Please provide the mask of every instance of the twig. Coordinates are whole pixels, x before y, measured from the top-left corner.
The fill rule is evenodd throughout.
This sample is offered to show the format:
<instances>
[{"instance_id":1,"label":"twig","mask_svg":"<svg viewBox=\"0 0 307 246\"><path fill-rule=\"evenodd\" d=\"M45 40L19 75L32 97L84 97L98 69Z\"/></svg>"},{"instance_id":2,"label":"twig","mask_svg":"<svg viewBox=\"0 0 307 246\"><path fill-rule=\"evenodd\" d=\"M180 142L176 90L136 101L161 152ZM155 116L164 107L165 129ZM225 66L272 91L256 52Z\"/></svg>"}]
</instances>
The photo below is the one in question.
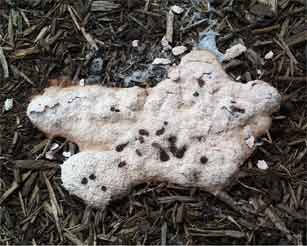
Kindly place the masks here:
<instances>
[{"instance_id":1,"label":"twig","mask_svg":"<svg viewBox=\"0 0 307 246\"><path fill-rule=\"evenodd\" d=\"M7 61L3 51L3 49L0 45L0 60L3 70L4 74L4 78L8 78L9 77L9 73Z\"/></svg>"},{"instance_id":2,"label":"twig","mask_svg":"<svg viewBox=\"0 0 307 246\"><path fill-rule=\"evenodd\" d=\"M278 76L274 78L279 81L293 81L302 82L306 82L307 84L307 76L303 77L291 76Z\"/></svg>"},{"instance_id":3,"label":"twig","mask_svg":"<svg viewBox=\"0 0 307 246\"><path fill-rule=\"evenodd\" d=\"M254 34L259 34L268 33L280 28L280 24L277 24L275 25L263 28L255 29L251 32Z\"/></svg>"},{"instance_id":4,"label":"twig","mask_svg":"<svg viewBox=\"0 0 307 246\"><path fill-rule=\"evenodd\" d=\"M32 85L35 86L35 83L26 75L22 72L17 69L18 68L13 65L10 65L10 67L13 73L17 76L21 77L26 81Z\"/></svg>"},{"instance_id":5,"label":"twig","mask_svg":"<svg viewBox=\"0 0 307 246\"><path fill-rule=\"evenodd\" d=\"M166 245L167 241L167 224L168 223L164 222L161 228L161 245Z\"/></svg>"},{"instance_id":6,"label":"twig","mask_svg":"<svg viewBox=\"0 0 307 246\"><path fill-rule=\"evenodd\" d=\"M70 6L68 6L68 10L73 21L76 27L82 34L91 47L96 50L98 49L98 47L95 41L89 33L87 33L84 27L81 27L73 10L75 10Z\"/></svg>"},{"instance_id":7,"label":"twig","mask_svg":"<svg viewBox=\"0 0 307 246\"><path fill-rule=\"evenodd\" d=\"M94 50L98 50L98 47L95 41L90 34L86 32L84 27L81 27L81 32L86 40L89 44Z\"/></svg>"},{"instance_id":8,"label":"twig","mask_svg":"<svg viewBox=\"0 0 307 246\"><path fill-rule=\"evenodd\" d=\"M166 32L166 36L165 34L166 40L170 43L174 42L173 41L173 37L174 29L173 30L174 24L174 13L170 10L167 15Z\"/></svg>"},{"instance_id":9,"label":"twig","mask_svg":"<svg viewBox=\"0 0 307 246\"><path fill-rule=\"evenodd\" d=\"M15 180L12 184L12 186L4 193L0 199L0 205L1 205L3 201L7 199L19 186L21 184L16 181ZM21 181L23 182L30 176L31 172L31 171L28 172L22 175Z\"/></svg>"},{"instance_id":10,"label":"twig","mask_svg":"<svg viewBox=\"0 0 307 246\"><path fill-rule=\"evenodd\" d=\"M92 12L101 11L110 11L118 9L120 6L120 4L116 4L111 1L93 1L91 5L91 10Z\"/></svg>"},{"instance_id":11,"label":"twig","mask_svg":"<svg viewBox=\"0 0 307 246\"><path fill-rule=\"evenodd\" d=\"M53 168L58 168L61 166L57 164L56 163L45 160L15 160L14 162L17 168L24 169L35 170L39 170Z\"/></svg>"},{"instance_id":12,"label":"twig","mask_svg":"<svg viewBox=\"0 0 307 246\"><path fill-rule=\"evenodd\" d=\"M253 203L257 210L263 209L264 213L271 221L275 226L278 229L282 232L284 232L288 240L292 241L292 237L290 232L287 228L285 224L281 219L275 212L272 207L267 206L264 201L260 198L256 200L254 197L251 201Z\"/></svg>"},{"instance_id":13,"label":"twig","mask_svg":"<svg viewBox=\"0 0 307 246\"><path fill-rule=\"evenodd\" d=\"M288 46L283 39L279 36L278 37L281 43L280 43L276 42L280 45L281 44L282 46L282 48L284 48L287 54L292 61L296 64L298 64L298 62L295 57L290 50Z\"/></svg>"},{"instance_id":14,"label":"twig","mask_svg":"<svg viewBox=\"0 0 307 246\"><path fill-rule=\"evenodd\" d=\"M288 46L293 46L300 43L305 42L307 41L307 31L306 31L290 36L287 40L286 38L286 42Z\"/></svg>"},{"instance_id":15,"label":"twig","mask_svg":"<svg viewBox=\"0 0 307 246\"><path fill-rule=\"evenodd\" d=\"M187 26L180 29L180 31L185 32L202 24L208 21L208 18L205 18L192 24Z\"/></svg>"},{"instance_id":16,"label":"twig","mask_svg":"<svg viewBox=\"0 0 307 246\"><path fill-rule=\"evenodd\" d=\"M80 31L80 29L81 29L76 17L72 10L72 8L69 4L68 6L68 11L73 21L73 22L78 30Z\"/></svg>"},{"instance_id":17,"label":"twig","mask_svg":"<svg viewBox=\"0 0 307 246\"><path fill-rule=\"evenodd\" d=\"M64 235L65 239L66 238L76 245L84 245L82 241L75 235L71 233L71 232L66 229L63 230L65 230Z\"/></svg>"},{"instance_id":18,"label":"twig","mask_svg":"<svg viewBox=\"0 0 307 246\"><path fill-rule=\"evenodd\" d=\"M56 224L57 229L59 233L61 239L63 239L62 229L60 224L60 220L59 216L61 215L61 211L58 203L56 199L56 196L52 187L52 186L45 173L43 171L43 176L45 180L46 185L48 190L51 204L51 210L54 216L54 217Z\"/></svg>"}]
</instances>

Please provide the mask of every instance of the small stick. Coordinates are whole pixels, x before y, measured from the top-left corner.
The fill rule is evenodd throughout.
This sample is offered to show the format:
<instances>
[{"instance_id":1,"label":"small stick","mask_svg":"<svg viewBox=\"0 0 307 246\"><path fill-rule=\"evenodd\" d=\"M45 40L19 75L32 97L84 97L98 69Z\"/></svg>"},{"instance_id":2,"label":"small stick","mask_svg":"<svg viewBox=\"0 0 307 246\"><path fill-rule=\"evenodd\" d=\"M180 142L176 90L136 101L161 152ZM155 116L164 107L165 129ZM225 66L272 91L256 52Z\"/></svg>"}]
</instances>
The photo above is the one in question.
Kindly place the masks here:
<instances>
[{"instance_id":1,"label":"small stick","mask_svg":"<svg viewBox=\"0 0 307 246\"><path fill-rule=\"evenodd\" d=\"M73 11L74 9L70 6L68 6L68 10L73 21L76 27L82 34L91 47L96 50L98 49L98 47L95 41L92 36L88 33L86 31L84 27L79 25L77 18Z\"/></svg>"},{"instance_id":2,"label":"small stick","mask_svg":"<svg viewBox=\"0 0 307 246\"><path fill-rule=\"evenodd\" d=\"M49 180L44 172L43 173L43 177L45 181L45 183L47 187L51 204L51 211L54 217L57 230L61 239L63 238L61 225L60 220L60 218L59 218L62 213L57 200L56 197L55 193Z\"/></svg>"},{"instance_id":3,"label":"small stick","mask_svg":"<svg viewBox=\"0 0 307 246\"><path fill-rule=\"evenodd\" d=\"M298 64L298 62L295 57L290 50L288 46L283 39L279 36L278 37L287 54L292 61L296 64Z\"/></svg>"},{"instance_id":4,"label":"small stick","mask_svg":"<svg viewBox=\"0 0 307 246\"><path fill-rule=\"evenodd\" d=\"M88 33L86 32L84 27L81 27L81 32L86 40L89 44L94 50L98 50L98 47L95 41L92 36Z\"/></svg>"},{"instance_id":5,"label":"small stick","mask_svg":"<svg viewBox=\"0 0 307 246\"><path fill-rule=\"evenodd\" d=\"M68 10L73 21L77 29L80 31L80 26L75 15L72 10L72 8L69 4L68 6Z\"/></svg>"},{"instance_id":6,"label":"small stick","mask_svg":"<svg viewBox=\"0 0 307 246\"><path fill-rule=\"evenodd\" d=\"M307 31L305 31L300 33L299 33L289 37L286 41L287 45L289 46L293 46L300 43L305 42L307 41Z\"/></svg>"},{"instance_id":7,"label":"small stick","mask_svg":"<svg viewBox=\"0 0 307 246\"><path fill-rule=\"evenodd\" d=\"M274 78L279 81L293 81L302 82L306 82L307 84L307 76L303 77L305 76L300 77L292 76L278 76Z\"/></svg>"},{"instance_id":8,"label":"small stick","mask_svg":"<svg viewBox=\"0 0 307 246\"><path fill-rule=\"evenodd\" d=\"M4 75L4 77L5 79L9 77L9 73L7 61L3 51L3 49L0 45L0 61L3 69Z\"/></svg>"},{"instance_id":9,"label":"small stick","mask_svg":"<svg viewBox=\"0 0 307 246\"><path fill-rule=\"evenodd\" d=\"M22 78L30 84L34 86L35 84L29 77L19 70L18 69L18 68L13 65L10 65L10 67L12 71L15 75L20 77Z\"/></svg>"},{"instance_id":10,"label":"small stick","mask_svg":"<svg viewBox=\"0 0 307 246\"><path fill-rule=\"evenodd\" d=\"M280 24L277 24L275 25L263 28L255 29L251 32L254 34L261 34L270 32L280 28Z\"/></svg>"},{"instance_id":11,"label":"small stick","mask_svg":"<svg viewBox=\"0 0 307 246\"><path fill-rule=\"evenodd\" d=\"M14 194L14 191L18 188L20 184L15 180L12 184L10 188L0 197L0 206L13 192ZM30 176L31 172L31 171L26 172L28 173L23 174L21 178L21 182L23 182Z\"/></svg>"},{"instance_id":12,"label":"small stick","mask_svg":"<svg viewBox=\"0 0 307 246\"><path fill-rule=\"evenodd\" d=\"M165 34L166 40L170 43L174 42L173 41L173 35L174 31L173 27L174 23L174 13L170 10L167 15L166 32L166 36Z\"/></svg>"},{"instance_id":13,"label":"small stick","mask_svg":"<svg viewBox=\"0 0 307 246\"><path fill-rule=\"evenodd\" d=\"M180 29L180 31L185 32L204 23L208 21L208 18L203 18L205 19L202 19L192 24L187 26Z\"/></svg>"},{"instance_id":14,"label":"small stick","mask_svg":"<svg viewBox=\"0 0 307 246\"><path fill-rule=\"evenodd\" d=\"M275 212L271 206L266 205L262 199L259 199L258 201L254 199L254 201L255 205L259 208L264 208L264 212L265 214L271 221L275 226L278 229L285 234L288 240L292 240L292 237L290 232L287 228L285 223L282 220Z\"/></svg>"}]
</instances>

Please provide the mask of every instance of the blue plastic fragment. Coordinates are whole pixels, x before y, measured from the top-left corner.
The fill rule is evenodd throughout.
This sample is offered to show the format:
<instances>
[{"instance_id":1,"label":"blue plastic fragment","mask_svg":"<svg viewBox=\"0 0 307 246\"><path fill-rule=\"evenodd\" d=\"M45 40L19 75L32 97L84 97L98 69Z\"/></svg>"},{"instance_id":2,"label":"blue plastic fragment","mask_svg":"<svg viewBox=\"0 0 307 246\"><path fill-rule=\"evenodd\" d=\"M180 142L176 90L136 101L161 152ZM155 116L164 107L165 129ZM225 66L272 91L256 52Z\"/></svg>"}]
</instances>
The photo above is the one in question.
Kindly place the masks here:
<instances>
[{"instance_id":1,"label":"blue plastic fragment","mask_svg":"<svg viewBox=\"0 0 307 246\"><path fill-rule=\"evenodd\" d=\"M206 49L210 51L216 55L218 60L221 62L222 62L224 58L224 54L219 51L216 44L216 36L219 34L211 30L209 31L200 33L200 36L198 44L198 48L202 49Z\"/></svg>"}]
</instances>

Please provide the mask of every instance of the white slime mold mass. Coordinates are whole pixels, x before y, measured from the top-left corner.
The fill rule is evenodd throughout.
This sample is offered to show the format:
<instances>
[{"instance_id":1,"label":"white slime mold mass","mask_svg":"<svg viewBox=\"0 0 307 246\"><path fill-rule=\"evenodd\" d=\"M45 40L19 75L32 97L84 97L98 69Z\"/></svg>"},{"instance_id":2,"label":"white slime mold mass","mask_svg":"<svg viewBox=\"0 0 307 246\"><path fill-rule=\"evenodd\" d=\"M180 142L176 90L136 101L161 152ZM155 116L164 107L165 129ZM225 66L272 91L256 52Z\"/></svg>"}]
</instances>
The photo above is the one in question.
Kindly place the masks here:
<instances>
[{"instance_id":1,"label":"white slime mold mass","mask_svg":"<svg viewBox=\"0 0 307 246\"><path fill-rule=\"evenodd\" d=\"M194 50L182 58L180 65L170 68L169 77L153 88L145 89L136 87L128 88L108 88L95 85L88 86L56 87L48 87L43 94L34 98L28 108L27 114L33 123L50 137L60 136L79 144L80 153L69 157L62 166L62 179L64 187L70 192L85 200L88 204L103 207L112 199L127 193L131 186L149 180L160 180L187 186L199 187L213 193L219 192L227 183L228 179L238 171L239 167L251 154L255 148L254 144L249 144L249 139L256 138L269 129L271 122L271 114L279 108L281 97L276 89L265 82L257 80L245 84L234 82L224 71L215 56L207 50Z\"/></svg>"}]
</instances>

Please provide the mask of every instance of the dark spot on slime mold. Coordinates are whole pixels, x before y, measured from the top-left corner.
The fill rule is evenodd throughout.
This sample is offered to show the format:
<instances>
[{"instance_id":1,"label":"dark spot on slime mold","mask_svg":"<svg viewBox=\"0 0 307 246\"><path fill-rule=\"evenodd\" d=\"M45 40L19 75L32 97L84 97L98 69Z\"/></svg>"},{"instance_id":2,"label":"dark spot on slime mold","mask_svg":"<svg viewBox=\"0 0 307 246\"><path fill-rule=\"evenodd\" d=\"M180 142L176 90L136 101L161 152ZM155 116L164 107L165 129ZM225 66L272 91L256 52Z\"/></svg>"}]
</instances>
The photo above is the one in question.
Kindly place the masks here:
<instances>
[{"instance_id":1,"label":"dark spot on slime mold","mask_svg":"<svg viewBox=\"0 0 307 246\"><path fill-rule=\"evenodd\" d=\"M129 142L128 142L121 144L117 145L115 149L116 149L117 152L119 152L123 151L126 146L127 146Z\"/></svg>"},{"instance_id":2,"label":"dark spot on slime mold","mask_svg":"<svg viewBox=\"0 0 307 246\"><path fill-rule=\"evenodd\" d=\"M200 161L202 164L206 164L208 162L208 158L206 156L202 156L200 159Z\"/></svg>"},{"instance_id":3,"label":"dark spot on slime mold","mask_svg":"<svg viewBox=\"0 0 307 246\"><path fill-rule=\"evenodd\" d=\"M197 79L197 80L199 87L203 87L205 83L205 81L201 78Z\"/></svg>"},{"instance_id":4,"label":"dark spot on slime mold","mask_svg":"<svg viewBox=\"0 0 307 246\"><path fill-rule=\"evenodd\" d=\"M135 151L137 155L141 157L142 155L143 154L139 151L141 150L136 149Z\"/></svg>"},{"instance_id":5,"label":"dark spot on slime mold","mask_svg":"<svg viewBox=\"0 0 307 246\"><path fill-rule=\"evenodd\" d=\"M231 105L230 108L232 112L241 113L245 113L245 109L240 108L233 105Z\"/></svg>"},{"instance_id":6,"label":"dark spot on slime mold","mask_svg":"<svg viewBox=\"0 0 307 246\"><path fill-rule=\"evenodd\" d=\"M160 148L160 154L159 152L160 156L160 160L163 162L165 162L169 160L170 158L166 151L164 149Z\"/></svg>"},{"instance_id":7,"label":"dark spot on slime mold","mask_svg":"<svg viewBox=\"0 0 307 246\"><path fill-rule=\"evenodd\" d=\"M121 161L118 165L119 168L121 168L127 165L126 161Z\"/></svg>"},{"instance_id":8,"label":"dark spot on slime mold","mask_svg":"<svg viewBox=\"0 0 307 246\"><path fill-rule=\"evenodd\" d=\"M145 142L145 140L143 136L140 136L138 139L141 144Z\"/></svg>"},{"instance_id":9,"label":"dark spot on slime mold","mask_svg":"<svg viewBox=\"0 0 307 246\"><path fill-rule=\"evenodd\" d=\"M145 136L149 136L149 132L148 131L144 129L140 129L139 132L139 134Z\"/></svg>"},{"instance_id":10,"label":"dark spot on slime mold","mask_svg":"<svg viewBox=\"0 0 307 246\"><path fill-rule=\"evenodd\" d=\"M89 179L94 180L96 179L96 175L95 174L91 174L89 177Z\"/></svg>"},{"instance_id":11,"label":"dark spot on slime mold","mask_svg":"<svg viewBox=\"0 0 307 246\"><path fill-rule=\"evenodd\" d=\"M162 128L156 131L156 135L159 136L163 134L164 134L165 130L165 129L163 126Z\"/></svg>"},{"instance_id":12,"label":"dark spot on slime mold","mask_svg":"<svg viewBox=\"0 0 307 246\"><path fill-rule=\"evenodd\" d=\"M196 90L193 94L194 97L198 97L199 95L199 94Z\"/></svg>"},{"instance_id":13,"label":"dark spot on slime mold","mask_svg":"<svg viewBox=\"0 0 307 246\"><path fill-rule=\"evenodd\" d=\"M169 160L170 158L168 154L159 143L154 142L153 141L152 146L159 149L159 157L160 161L165 162Z\"/></svg>"},{"instance_id":14,"label":"dark spot on slime mold","mask_svg":"<svg viewBox=\"0 0 307 246\"><path fill-rule=\"evenodd\" d=\"M119 112L121 111L113 106L111 106L110 109L112 112Z\"/></svg>"},{"instance_id":15,"label":"dark spot on slime mold","mask_svg":"<svg viewBox=\"0 0 307 246\"><path fill-rule=\"evenodd\" d=\"M84 177L83 179L82 177L81 184L86 185L88 183L88 179Z\"/></svg>"}]
</instances>

